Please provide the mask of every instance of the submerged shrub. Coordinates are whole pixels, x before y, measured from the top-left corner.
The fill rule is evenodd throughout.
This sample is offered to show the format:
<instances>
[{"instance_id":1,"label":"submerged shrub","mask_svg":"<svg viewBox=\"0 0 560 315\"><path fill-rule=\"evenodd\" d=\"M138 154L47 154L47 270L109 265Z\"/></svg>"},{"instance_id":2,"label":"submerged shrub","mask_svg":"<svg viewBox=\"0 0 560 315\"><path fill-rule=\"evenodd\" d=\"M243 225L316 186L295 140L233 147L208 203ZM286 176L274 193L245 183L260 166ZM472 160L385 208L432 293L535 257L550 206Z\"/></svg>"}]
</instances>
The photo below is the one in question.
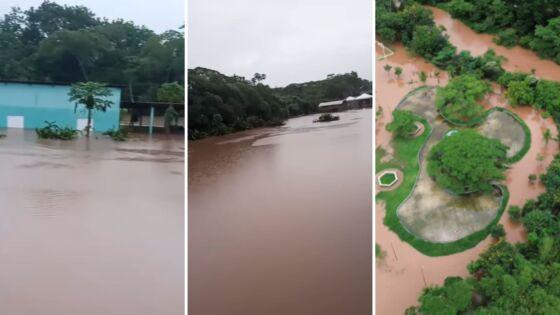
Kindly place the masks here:
<instances>
[{"instance_id":1,"label":"submerged shrub","mask_svg":"<svg viewBox=\"0 0 560 315\"><path fill-rule=\"evenodd\" d=\"M113 140L118 141L126 141L128 136L128 132L126 130L122 129L111 129L107 131L102 134L110 136Z\"/></svg>"},{"instance_id":2,"label":"submerged shrub","mask_svg":"<svg viewBox=\"0 0 560 315\"><path fill-rule=\"evenodd\" d=\"M36 128L36 132L39 138L46 139L72 140L77 136L78 131L68 127L63 128L59 126L54 122L45 121L47 126L40 128Z\"/></svg>"},{"instance_id":3,"label":"submerged shrub","mask_svg":"<svg viewBox=\"0 0 560 315\"><path fill-rule=\"evenodd\" d=\"M339 120L339 116L336 116L329 113L323 113L325 114L321 114L315 122L327 122Z\"/></svg>"}]
</instances>

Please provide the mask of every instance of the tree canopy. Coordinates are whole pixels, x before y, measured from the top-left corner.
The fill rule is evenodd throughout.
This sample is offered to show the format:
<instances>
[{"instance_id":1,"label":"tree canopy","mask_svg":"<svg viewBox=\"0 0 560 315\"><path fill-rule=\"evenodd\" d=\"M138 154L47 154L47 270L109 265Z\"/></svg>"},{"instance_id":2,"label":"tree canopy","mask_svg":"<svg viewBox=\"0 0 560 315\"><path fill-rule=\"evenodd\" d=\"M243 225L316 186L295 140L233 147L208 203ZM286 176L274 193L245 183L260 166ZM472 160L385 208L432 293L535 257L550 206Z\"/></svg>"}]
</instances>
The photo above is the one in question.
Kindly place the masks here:
<instances>
[{"instance_id":1,"label":"tree canopy","mask_svg":"<svg viewBox=\"0 0 560 315\"><path fill-rule=\"evenodd\" d=\"M504 179L504 165L508 148L496 139L490 139L481 135L477 131L470 129L465 129L452 134L445 137L430 150L428 158L428 174L442 187L455 193L461 194L479 191L490 192L493 188L491 183Z\"/></svg>"},{"instance_id":2,"label":"tree canopy","mask_svg":"<svg viewBox=\"0 0 560 315\"><path fill-rule=\"evenodd\" d=\"M365 92L371 92L371 81L359 78L356 72L337 75L329 75L326 79L317 81L293 84L279 88L272 88L262 82L266 78L266 74L258 74L258 80L249 80L237 75L227 76L214 70L203 68L188 69L189 81L188 85L189 101L189 136L192 140L211 135L216 135L268 125L277 125L287 118L294 116L313 113L317 111L319 102L343 99L349 96L355 96Z\"/></svg>"},{"instance_id":3,"label":"tree canopy","mask_svg":"<svg viewBox=\"0 0 560 315\"><path fill-rule=\"evenodd\" d=\"M486 82L473 75L463 75L452 78L446 86L437 88L436 95L436 106L442 115L453 121L460 122L468 122L480 116L484 111L483 106L479 103L486 94L491 91L491 86Z\"/></svg>"},{"instance_id":4,"label":"tree canopy","mask_svg":"<svg viewBox=\"0 0 560 315\"><path fill-rule=\"evenodd\" d=\"M120 20L109 21L98 17L86 7L62 5L49 1L45 1L37 7L32 7L26 10L14 8L0 19L0 79L11 80L71 83L82 81L92 81L122 85L126 89L122 99L140 101L155 101L157 91L161 84L169 82L177 82L184 85L184 36L182 32L170 30L161 34L157 34L143 26L138 26L131 22Z\"/></svg>"},{"instance_id":5,"label":"tree canopy","mask_svg":"<svg viewBox=\"0 0 560 315\"><path fill-rule=\"evenodd\" d=\"M386 129L394 134L394 136L401 137L408 137L417 130L417 126L416 126L415 122L419 120L419 118L411 112L407 110L403 110L395 109L392 114L393 119L391 123L387 124Z\"/></svg>"}]
</instances>

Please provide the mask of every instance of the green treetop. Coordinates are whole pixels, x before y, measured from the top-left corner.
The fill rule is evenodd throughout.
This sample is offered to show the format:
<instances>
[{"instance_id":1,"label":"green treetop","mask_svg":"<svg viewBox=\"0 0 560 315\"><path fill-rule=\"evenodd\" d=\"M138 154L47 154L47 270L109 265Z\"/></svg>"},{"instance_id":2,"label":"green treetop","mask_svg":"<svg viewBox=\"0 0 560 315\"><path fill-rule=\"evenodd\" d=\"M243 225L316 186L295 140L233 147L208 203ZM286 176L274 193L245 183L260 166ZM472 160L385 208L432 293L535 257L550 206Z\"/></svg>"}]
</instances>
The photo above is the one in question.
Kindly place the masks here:
<instances>
[{"instance_id":1,"label":"green treetop","mask_svg":"<svg viewBox=\"0 0 560 315\"><path fill-rule=\"evenodd\" d=\"M474 130L466 129L445 137L442 141L435 145L431 150L428 157L428 174L442 187L456 193L467 193L477 191L485 191L487 192L492 190L492 182L504 179L504 163L506 159L507 147L498 140L486 138Z\"/></svg>"}]
</instances>

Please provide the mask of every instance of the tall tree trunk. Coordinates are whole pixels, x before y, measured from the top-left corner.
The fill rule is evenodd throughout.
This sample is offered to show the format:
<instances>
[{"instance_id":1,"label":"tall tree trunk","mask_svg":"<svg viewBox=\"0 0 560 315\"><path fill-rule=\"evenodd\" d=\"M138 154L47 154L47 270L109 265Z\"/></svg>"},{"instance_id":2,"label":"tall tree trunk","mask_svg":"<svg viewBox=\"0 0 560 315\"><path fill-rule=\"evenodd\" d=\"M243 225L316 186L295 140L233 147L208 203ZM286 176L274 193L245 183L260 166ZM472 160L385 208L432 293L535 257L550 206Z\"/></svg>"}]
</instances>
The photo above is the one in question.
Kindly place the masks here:
<instances>
[{"instance_id":1,"label":"tall tree trunk","mask_svg":"<svg viewBox=\"0 0 560 315\"><path fill-rule=\"evenodd\" d=\"M92 113L91 109L88 109L88 114L86 131L86 135L89 139L90 134L91 124Z\"/></svg>"}]
</instances>

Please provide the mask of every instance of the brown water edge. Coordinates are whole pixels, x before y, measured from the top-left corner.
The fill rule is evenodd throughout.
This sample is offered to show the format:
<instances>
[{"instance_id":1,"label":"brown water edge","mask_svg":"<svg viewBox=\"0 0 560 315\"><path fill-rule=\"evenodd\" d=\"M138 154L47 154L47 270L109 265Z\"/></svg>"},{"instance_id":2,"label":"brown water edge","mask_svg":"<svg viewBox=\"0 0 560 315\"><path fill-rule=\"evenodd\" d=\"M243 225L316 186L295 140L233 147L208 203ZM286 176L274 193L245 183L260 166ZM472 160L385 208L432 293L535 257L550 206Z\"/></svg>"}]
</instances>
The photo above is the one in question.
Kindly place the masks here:
<instances>
[{"instance_id":1,"label":"brown water edge","mask_svg":"<svg viewBox=\"0 0 560 315\"><path fill-rule=\"evenodd\" d=\"M189 312L194 315L233 314L371 314L371 271L373 251L371 240L372 174L371 161L373 148L371 144L372 110L360 110L337 113L341 120L327 123L312 123L317 115L289 119L284 127L254 130L222 137L217 137L189 143Z\"/></svg>"},{"instance_id":2,"label":"brown water edge","mask_svg":"<svg viewBox=\"0 0 560 315\"><path fill-rule=\"evenodd\" d=\"M387 253L386 259L376 264L376 309L378 314L402 314L407 307L417 304L417 299L425 286L442 284L444 279L449 276L467 276L466 266L491 244L492 240L488 238L473 248L458 254L442 257L428 257L422 254L400 239L383 224L384 205L376 202L376 241ZM509 205L522 205L528 200L536 197L544 191L543 184L529 184L528 175L533 173L542 174L559 151L558 145L554 140L545 145L541 134L548 128L557 136L557 129L551 118L543 119L538 111L530 107L521 107L511 108L501 95L494 95L488 99L491 105L506 107L520 116L526 123L531 131L532 144L530 149L521 161L516 162L506 173L506 183L510 192ZM410 79L412 72L424 71L431 74L437 69L423 59L408 55L402 45L394 45L395 54L386 60L376 62L376 104L383 107L383 117L376 123L376 147L380 145L390 150L390 135L383 126L391 120L391 113L401 99L411 90L420 84L410 85L403 83ZM525 240L525 233L522 225L511 222L505 213L500 221L505 227L507 241L518 242ZM395 80L393 74L389 77L382 67L387 63L394 66L402 66L407 79ZM532 68L536 68L537 77L554 78L553 76L545 77L548 67L554 66L555 71L560 75L558 65L543 65L534 60ZM470 45L487 48L484 38L479 42L475 42L478 37L472 36ZM450 32L450 41L455 44L456 37L464 35L457 32ZM514 70L516 59L510 57L507 66ZM546 158L541 163L537 159L537 154L541 154ZM429 78L427 84L436 85L435 78ZM440 86L445 84L446 79L442 79ZM396 303L394 296L400 297ZM394 257L396 252L398 260Z\"/></svg>"},{"instance_id":3,"label":"brown water edge","mask_svg":"<svg viewBox=\"0 0 560 315\"><path fill-rule=\"evenodd\" d=\"M533 51L517 46L512 48L508 48L496 44L492 41L493 35L477 33L459 20L453 19L449 13L443 10L433 7L427 6L434 14L434 20L436 24L444 26L451 42L459 51L464 50L470 51L473 56L482 55L490 48L494 50L499 55L506 57L507 59L503 64L504 69L508 71L518 71L530 73L532 69L536 69L536 76L544 79L560 81L560 65L557 64L550 60L542 59Z\"/></svg>"},{"instance_id":4,"label":"brown water edge","mask_svg":"<svg viewBox=\"0 0 560 315\"><path fill-rule=\"evenodd\" d=\"M0 302L2 314L62 314L111 315L134 314L183 314L184 224L184 154L184 141L182 136L159 136L149 139L142 135L132 135L133 139L127 142L117 143L106 137L89 140L82 138L68 142L37 140L34 131L8 130L6 138L0 139L0 173L3 179L0 183L0 272Z\"/></svg>"}]
</instances>

